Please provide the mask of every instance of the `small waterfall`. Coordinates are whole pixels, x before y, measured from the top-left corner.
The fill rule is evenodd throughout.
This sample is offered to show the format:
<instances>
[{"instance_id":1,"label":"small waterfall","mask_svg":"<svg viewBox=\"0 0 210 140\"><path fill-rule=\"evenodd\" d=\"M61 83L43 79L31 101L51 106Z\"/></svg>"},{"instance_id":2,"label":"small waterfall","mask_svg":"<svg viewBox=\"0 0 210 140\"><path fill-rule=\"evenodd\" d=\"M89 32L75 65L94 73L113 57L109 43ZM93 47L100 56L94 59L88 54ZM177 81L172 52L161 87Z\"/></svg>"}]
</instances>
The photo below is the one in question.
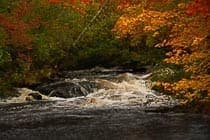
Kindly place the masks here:
<instances>
[{"instance_id":1,"label":"small waterfall","mask_svg":"<svg viewBox=\"0 0 210 140\"><path fill-rule=\"evenodd\" d=\"M96 82L100 85L100 89L95 92L91 93L86 96L90 102L92 106L111 106L109 107L116 106L122 107L124 106L128 107L130 106L151 107L170 106L176 103L175 102L170 96L161 95L157 95L155 91L151 89L151 82L148 80L144 79L146 75L140 76L130 73L126 73L118 75L111 80L97 79ZM86 105L89 106L89 104Z\"/></svg>"},{"instance_id":2,"label":"small waterfall","mask_svg":"<svg viewBox=\"0 0 210 140\"><path fill-rule=\"evenodd\" d=\"M33 91L29 89L23 88L18 90L21 94L20 96L7 100L6 103L15 103L20 102L33 101L33 98L36 97L42 96L41 100L45 100L52 101L50 100L56 101L55 106L74 106L88 108L96 107L100 108L107 107L111 108L115 107L119 108L140 107L168 107L176 105L178 101L173 99L169 96L163 95L151 89L152 82L146 79L152 74L139 75L128 72L116 71L104 69L97 69L96 71L92 70L88 71L83 70L70 73L67 74L70 76L60 80L61 81L55 81L51 83L46 83L38 87Z\"/></svg>"},{"instance_id":3,"label":"small waterfall","mask_svg":"<svg viewBox=\"0 0 210 140\"><path fill-rule=\"evenodd\" d=\"M178 101L173 99L169 96L164 95L151 89L152 84L148 78L151 74L135 74L130 71L121 71L102 69L94 69L90 70L84 70L69 72L54 80L40 85L36 87L32 90L27 88L20 88L16 90L22 95L3 101L0 100L0 139L62 139L66 140L71 139L88 139L92 140L105 139L116 140L125 138L137 140L142 139L192 139L209 139L210 135L210 117L194 114L174 112L171 108L179 103Z\"/></svg>"},{"instance_id":4,"label":"small waterfall","mask_svg":"<svg viewBox=\"0 0 210 140\"><path fill-rule=\"evenodd\" d=\"M164 95L160 93L157 94L157 92L151 89L152 81L145 79L151 75L151 74L142 75L138 75L131 73L126 72L128 73L125 73L117 74L113 76L109 76L105 78L100 77L100 75L94 79L94 83L97 85L97 89L96 89L92 92L88 93L87 95L74 98L70 98L65 100L65 101L59 103L59 106L71 106L75 105L80 107L89 108L123 108L138 107L142 108L149 107L171 107L177 104L178 102L179 101L173 99L169 96ZM81 79L76 79L78 84L78 80L80 81ZM82 79L83 80L88 81L88 79ZM74 80L70 80L71 82Z\"/></svg>"}]
</instances>

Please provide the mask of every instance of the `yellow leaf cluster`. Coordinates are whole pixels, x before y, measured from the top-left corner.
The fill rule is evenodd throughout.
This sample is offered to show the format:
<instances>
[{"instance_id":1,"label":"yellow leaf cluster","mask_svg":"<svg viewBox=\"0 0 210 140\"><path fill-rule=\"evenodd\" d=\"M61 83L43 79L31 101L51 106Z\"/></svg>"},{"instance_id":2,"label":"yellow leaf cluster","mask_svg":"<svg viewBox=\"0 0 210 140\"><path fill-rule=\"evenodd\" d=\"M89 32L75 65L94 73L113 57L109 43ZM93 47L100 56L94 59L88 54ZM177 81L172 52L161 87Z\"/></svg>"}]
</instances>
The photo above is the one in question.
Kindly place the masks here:
<instances>
[{"instance_id":1,"label":"yellow leaf cluster","mask_svg":"<svg viewBox=\"0 0 210 140\"><path fill-rule=\"evenodd\" d=\"M166 27L169 29L168 34L162 42L158 42L154 47L170 47L172 51L166 54L165 62L174 64L183 65L185 71L192 73L192 77L189 79L183 79L173 84L169 83L157 82L156 84L163 87L167 92L175 93L190 94L190 92L198 90L205 91L209 93L210 89L210 79L209 75L210 63L210 51L209 42L210 24L210 20L209 16L205 17L193 15L186 15L186 8L188 3L180 3L176 8L166 11L159 11L151 10L151 7L144 7L140 13L136 8L136 12L132 11L133 14L126 14L121 17L117 22L114 28L115 33L121 38L135 36L139 34L153 32L153 37L158 38L161 34L159 31L161 27ZM168 1L169 3L172 1Z\"/></svg>"},{"instance_id":2,"label":"yellow leaf cluster","mask_svg":"<svg viewBox=\"0 0 210 140\"><path fill-rule=\"evenodd\" d=\"M191 79L183 79L176 83L175 84L173 88L173 90L178 91L183 91L188 92L185 90L193 89L191 90L208 91L209 94L210 92L210 76L206 74L204 75L192 76Z\"/></svg>"},{"instance_id":3,"label":"yellow leaf cluster","mask_svg":"<svg viewBox=\"0 0 210 140\"><path fill-rule=\"evenodd\" d=\"M170 12L161 12L157 11L143 10L141 13L136 15L137 14L132 15L128 14L121 17L119 19L116 23L113 31L120 37L122 38L128 36L126 35L130 35L132 36L137 34L140 32L148 32L153 31L155 32L154 36L156 36L158 33L158 29L163 26L170 26L173 24L168 20L174 17L172 13ZM140 26L143 22L145 26L143 28L139 28L139 24Z\"/></svg>"},{"instance_id":4,"label":"yellow leaf cluster","mask_svg":"<svg viewBox=\"0 0 210 140\"><path fill-rule=\"evenodd\" d=\"M120 17L116 24L116 27L112 30L116 32L119 37L125 37L131 34L134 34L136 30L135 29L135 25L139 23L138 19L137 19L133 17L121 16L123 17Z\"/></svg>"},{"instance_id":5,"label":"yellow leaf cluster","mask_svg":"<svg viewBox=\"0 0 210 140\"><path fill-rule=\"evenodd\" d=\"M178 94L182 94L182 96L189 95L187 94L192 94L192 90L193 92L198 91L206 91L208 92L208 96L210 96L210 76L206 74L202 74L204 75L192 76L191 79L182 79L179 81L175 83L160 82L160 81L154 83L155 86L161 87L166 91L170 93Z\"/></svg>"}]
</instances>

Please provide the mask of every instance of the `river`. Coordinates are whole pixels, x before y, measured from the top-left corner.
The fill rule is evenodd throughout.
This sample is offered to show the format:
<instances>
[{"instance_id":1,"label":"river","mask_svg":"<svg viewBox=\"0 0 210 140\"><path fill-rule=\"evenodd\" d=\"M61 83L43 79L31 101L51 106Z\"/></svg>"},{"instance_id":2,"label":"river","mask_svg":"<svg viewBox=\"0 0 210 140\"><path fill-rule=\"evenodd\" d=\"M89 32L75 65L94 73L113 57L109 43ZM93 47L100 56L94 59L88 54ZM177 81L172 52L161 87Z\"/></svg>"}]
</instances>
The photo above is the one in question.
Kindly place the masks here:
<instances>
[{"instance_id":1,"label":"river","mask_svg":"<svg viewBox=\"0 0 210 140\"><path fill-rule=\"evenodd\" d=\"M33 90L25 89L27 88L18 89L22 94L21 96L2 101L0 103L0 140L18 140L37 140L41 139L46 140L57 140L61 139L80 140L148 140L169 140L175 140L179 139L190 140L210 140L210 117L198 114L178 113L173 111L173 107L180 103L178 100L152 90L151 83L147 78L150 74L133 73L131 70L107 69L97 68L97 69L66 72L60 76L49 82L43 83L32 88ZM34 100L30 98L31 101L25 100L28 93L37 93L38 90L41 94L43 100Z\"/></svg>"}]
</instances>

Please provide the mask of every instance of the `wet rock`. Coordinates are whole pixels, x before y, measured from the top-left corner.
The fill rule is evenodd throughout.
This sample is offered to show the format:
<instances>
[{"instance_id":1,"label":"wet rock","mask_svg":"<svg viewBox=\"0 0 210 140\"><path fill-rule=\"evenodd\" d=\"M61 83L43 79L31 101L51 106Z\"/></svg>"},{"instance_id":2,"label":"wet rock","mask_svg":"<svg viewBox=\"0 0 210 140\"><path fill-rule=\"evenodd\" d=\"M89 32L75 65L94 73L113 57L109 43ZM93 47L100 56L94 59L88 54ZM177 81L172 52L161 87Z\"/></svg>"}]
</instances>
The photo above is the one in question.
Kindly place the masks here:
<instances>
[{"instance_id":1,"label":"wet rock","mask_svg":"<svg viewBox=\"0 0 210 140\"><path fill-rule=\"evenodd\" d=\"M99 86L98 85L96 82L85 81L81 81L80 83L79 81L79 85L86 89L88 92L89 93L94 92L95 89L98 89Z\"/></svg>"},{"instance_id":2,"label":"wet rock","mask_svg":"<svg viewBox=\"0 0 210 140\"><path fill-rule=\"evenodd\" d=\"M41 94L40 92L36 91L26 88L16 88L16 90L19 94L19 96L10 98L5 101L8 103L22 103L28 101L44 100L48 100L49 98L46 96Z\"/></svg>"},{"instance_id":3,"label":"wet rock","mask_svg":"<svg viewBox=\"0 0 210 140\"><path fill-rule=\"evenodd\" d=\"M61 81L48 84L43 85L36 88L36 90L37 90L42 93L48 96L55 97L70 98L74 97L85 96L90 93L94 91L94 90L97 86L96 83L88 81L78 81L76 82L72 80L73 81Z\"/></svg>"},{"instance_id":4,"label":"wet rock","mask_svg":"<svg viewBox=\"0 0 210 140\"><path fill-rule=\"evenodd\" d=\"M30 93L27 95L33 97L33 99L38 100L42 100L42 95L37 92L34 92Z\"/></svg>"},{"instance_id":5,"label":"wet rock","mask_svg":"<svg viewBox=\"0 0 210 140\"><path fill-rule=\"evenodd\" d=\"M25 97L25 101L29 101L42 100L44 99L43 95L37 91L35 91L25 88L23 88L21 93L23 97L24 95Z\"/></svg>"},{"instance_id":6,"label":"wet rock","mask_svg":"<svg viewBox=\"0 0 210 140\"><path fill-rule=\"evenodd\" d=\"M25 99L25 101L33 101L33 97L31 96L26 96Z\"/></svg>"}]
</instances>

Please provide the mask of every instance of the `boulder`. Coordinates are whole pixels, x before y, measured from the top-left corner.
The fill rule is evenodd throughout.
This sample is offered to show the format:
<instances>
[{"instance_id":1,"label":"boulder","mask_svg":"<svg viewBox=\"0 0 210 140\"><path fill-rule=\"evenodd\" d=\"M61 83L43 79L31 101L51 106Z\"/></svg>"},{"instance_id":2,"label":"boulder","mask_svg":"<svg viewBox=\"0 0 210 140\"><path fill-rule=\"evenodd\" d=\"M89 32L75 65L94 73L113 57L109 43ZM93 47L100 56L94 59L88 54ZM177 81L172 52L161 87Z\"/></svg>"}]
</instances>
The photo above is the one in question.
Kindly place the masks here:
<instances>
[{"instance_id":1,"label":"boulder","mask_svg":"<svg viewBox=\"0 0 210 140\"><path fill-rule=\"evenodd\" d=\"M42 95L40 93L36 92L31 92L33 93L30 93L27 95L33 97L33 99L38 100L42 100Z\"/></svg>"},{"instance_id":2,"label":"boulder","mask_svg":"<svg viewBox=\"0 0 210 140\"><path fill-rule=\"evenodd\" d=\"M39 86L34 90L36 90L48 96L53 97L71 98L74 97L85 96L90 93L94 91L95 87L96 89L97 87L96 83L88 81L58 81L60 82L49 83Z\"/></svg>"}]
</instances>

